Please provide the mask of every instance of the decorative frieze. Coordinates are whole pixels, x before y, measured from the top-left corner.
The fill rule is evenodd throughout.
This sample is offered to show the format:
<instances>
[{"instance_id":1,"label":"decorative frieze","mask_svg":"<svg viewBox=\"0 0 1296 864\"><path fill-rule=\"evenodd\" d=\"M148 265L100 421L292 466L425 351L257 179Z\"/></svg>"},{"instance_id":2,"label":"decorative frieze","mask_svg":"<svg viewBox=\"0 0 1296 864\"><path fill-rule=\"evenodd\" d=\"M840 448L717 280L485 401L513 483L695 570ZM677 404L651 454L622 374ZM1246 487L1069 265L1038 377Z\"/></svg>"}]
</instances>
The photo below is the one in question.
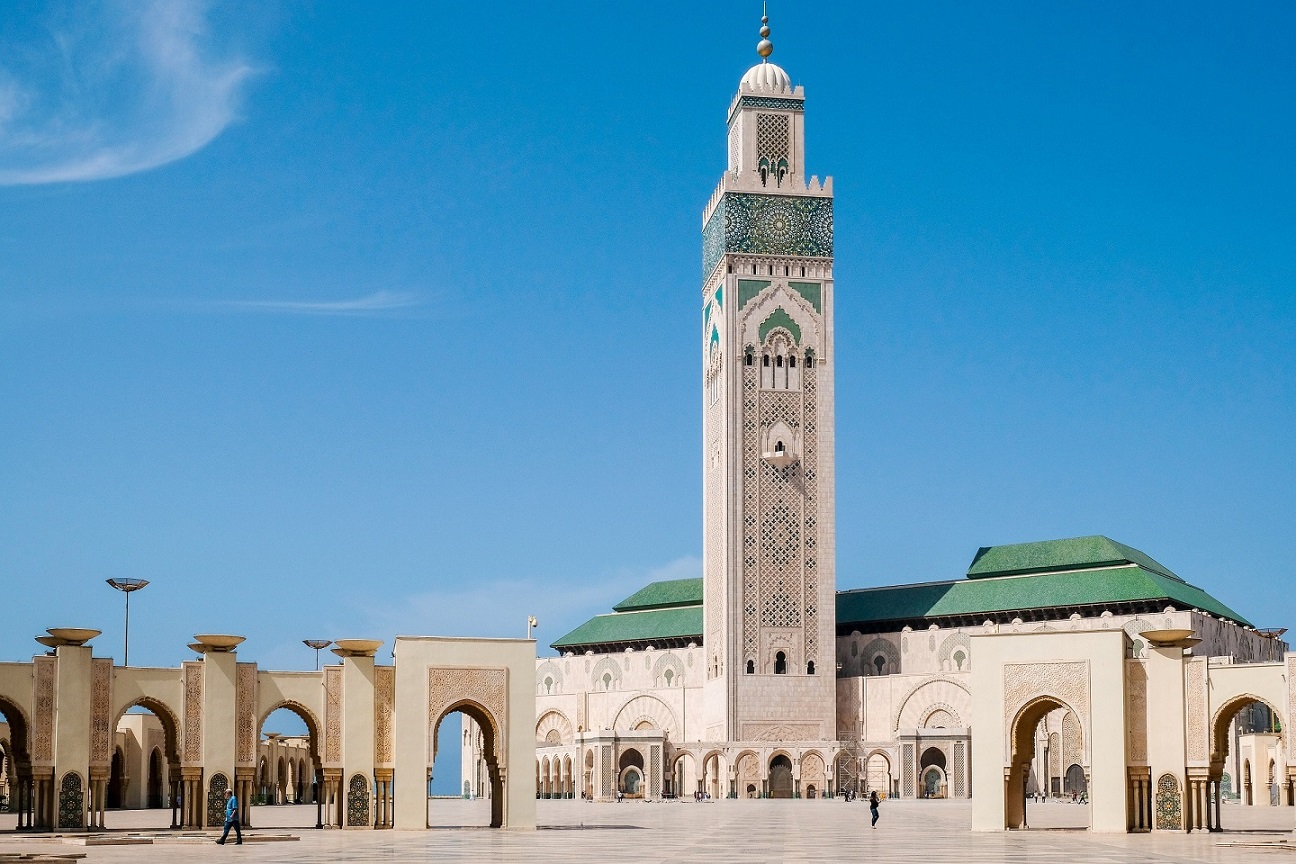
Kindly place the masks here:
<instances>
[{"instance_id":1,"label":"decorative frieze","mask_svg":"<svg viewBox=\"0 0 1296 864\"><path fill-rule=\"evenodd\" d=\"M236 760L238 765L244 767L255 767L256 751L258 733L256 711L257 667L255 663L238 663L236 669Z\"/></svg>"},{"instance_id":2,"label":"decorative frieze","mask_svg":"<svg viewBox=\"0 0 1296 864\"><path fill-rule=\"evenodd\" d=\"M434 726L450 707L465 700L473 702L485 710L494 726L494 730L487 730L497 737L496 748L502 765L506 763L507 745L507 700L508 670L503 667L428 667L429 723Z\"/></svg>"},{"instance_id":3,"label":"decorative frieze","mask_svg":"<svg viewBox=\"0 0 1296 864\"><path fill-rule=\"evenodd\" d=\"M53 763L54 720L55 708L55 690L57 671L57 661L55 657L42 656L33 658L34 690L34 709L32 737L32 761L38 765L48 765Z\"/></svg>"}]
</instances>

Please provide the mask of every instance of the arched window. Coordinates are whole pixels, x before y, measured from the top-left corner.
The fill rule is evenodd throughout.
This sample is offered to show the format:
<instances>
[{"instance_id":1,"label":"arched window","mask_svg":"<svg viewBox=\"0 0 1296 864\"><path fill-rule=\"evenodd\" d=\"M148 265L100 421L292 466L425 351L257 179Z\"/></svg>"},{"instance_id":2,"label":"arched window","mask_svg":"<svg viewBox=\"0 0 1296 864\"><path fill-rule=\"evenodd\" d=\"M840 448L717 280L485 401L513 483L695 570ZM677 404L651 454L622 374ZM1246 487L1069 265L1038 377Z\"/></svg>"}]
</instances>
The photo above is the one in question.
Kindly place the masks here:
<instances>
[{"instance_id":1,"label":"arched window","mask_svg":"<svg viewBox=\"0 0 1296 864\"><path fill-rule=\"evenodd\" d=\"M796 360L795 356L789 356L788 360L788 364L789 368L796 368Z\"/></svg>"},{"instance_id":2,"label":"arched window","mask_svg":"<svg viewBox=\"0 0 1296 864\"><path fill-rule=\"evenodd\" d=\"M785 452L785 448L783 443L781 440L775 443L774 453L777 455L781 455Z\"/></svg>"},{"instance_id":3,"label":"arched window","mask_svg":"<svg viewBox=\"0 0 1296 864\"><path fill-rule=\"evenodd\" d=\"M770 367L770 359L768 354L764 354L762 357L762 366L766 368Z\"/></svg>"},{"instance_id":4,"label":"arched window","mask_svg":"<svg viewBox=\"0 0 1296 864\"><path fill-rule=\"evenodd\" d=\"M783 357L780 355L775 357L775 365L778 369L783 367Z\"/></svg>"},{"instance_id":5,"label":"arched window","mask_svg":"<svg viewBox=\"0 0 1296 864\"><path fill-rule=\"evenodd\" d=\"M746 674L754 674L755 668L754 660L749 659L746 664Z\"/></svg>"},{"instance_id":6,"label":"arched window","mask_svg":"<svg viewBox=\"0 0 1296 864\"><path fill-rule=\"evenodd\" d=\"M885 658L881 655L877 655L873 661L873 665L876 667L878 676L884 674Z\"/></svg>"},{"instance_id":7,"label":"arched window","mask_svg":"<svg viewBox=\"0 0 1296 864\"><path fill-rule=\"evenodd\" d=\"M804 364L806 368L812 368L814 364L814 355L812 350L807 350L805 354L805 364Z\"/></svg>"},{"instance_id":8,"label":"arched window","mask_svg":"<svg viewBox=\"0 0 1296 864\"><path fill-rule=\"evenodd\" d=\"M745 365L748 366L752 366L754 362L754 358L752 350L747 350L744 355Z\"/></svg>"},{"instance_id":9,"label":"arched window","mask_svg":"<svg viewBox=\"0 0 1296 864\"><path fill-rule=\"evenodd\" d=\"M787 670L787 660L786 655L783 651L776 652L775 659L774 670L775 674L786 674Z\"/></svg>"},{"instance_id":10,"label":"arched window","mask_svg":"<svg viewBox=\"0 0 1296 864\"><path fill-rule=\"evenodd\" d=\"M815 662L812 660L807 663L807 674L812 675L816 674L815 666Z\"/></svg>"}]
</instances>

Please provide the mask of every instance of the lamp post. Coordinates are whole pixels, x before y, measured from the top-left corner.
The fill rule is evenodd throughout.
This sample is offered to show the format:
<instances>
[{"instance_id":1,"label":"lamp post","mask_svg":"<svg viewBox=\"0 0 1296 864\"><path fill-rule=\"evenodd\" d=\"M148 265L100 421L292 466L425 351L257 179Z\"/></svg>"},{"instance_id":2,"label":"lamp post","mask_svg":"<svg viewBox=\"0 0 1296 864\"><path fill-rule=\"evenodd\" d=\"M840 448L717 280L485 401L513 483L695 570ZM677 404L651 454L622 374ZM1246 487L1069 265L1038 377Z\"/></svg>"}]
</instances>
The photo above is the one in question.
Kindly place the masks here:
<instances>
[{"instance_id":1,"label":"lamp post","mask_svg":"<svg viewBox=\"0 0 1296 864\"><path fill-rule=\"evenodd\" d=\"M332 640L311 639L307 639L302 642L308 647L314 649L315 653L315 671L319 671L319 651L324 648L332 644Z\"/></svg>"},{"instance_id":2,"label":"lamp post","mask_svg":"<svg viewBox=\"0 0 1296 864\"><path fill-rule=\"evenodd\" d=\"M110 578L105 581L115 589L125 593L125 619L124 652L123 666L129 666L129 602L130 594L147 586L149 581L141 579Z\"/></svg>"},{"instance_id":3,"label":"lamp post","mask_svg":"<svg viewBox=\"0 0 1296 864\"><path fill-rule=\"evenodd\" d=\"M534 615L528 616L527 627L527 639L532 639L532 628L538 628L538 620Z\"/></svg>"}]
</instances>

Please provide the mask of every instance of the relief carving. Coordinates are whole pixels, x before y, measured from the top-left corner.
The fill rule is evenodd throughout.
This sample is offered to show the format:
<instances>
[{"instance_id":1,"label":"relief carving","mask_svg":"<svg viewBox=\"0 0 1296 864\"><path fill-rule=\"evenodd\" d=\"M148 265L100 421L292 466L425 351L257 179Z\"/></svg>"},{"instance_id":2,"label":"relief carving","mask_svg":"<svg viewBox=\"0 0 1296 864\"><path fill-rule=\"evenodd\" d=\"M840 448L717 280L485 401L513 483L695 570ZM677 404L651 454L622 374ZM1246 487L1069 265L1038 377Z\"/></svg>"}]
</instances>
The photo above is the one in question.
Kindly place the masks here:
<instances>
[{"instance_id":1,"label":"relief carving","mask_svg":"<svg viewBox=\"0 0 1296 864\"><path fill-rule=\"evenodd\" d=\"M1288 711L1288 723L1294 722L1293 718L1296 718L1296 653L1287 656ZM1289 751L1288 766L1296 765L1296 735L1287 735Z\"/></svg>"},{"instance_id":2,"label":"relief carving","mask_svg":"<svg viewBox=\"0 0 1296 864\"><path fill-rule=\"evenodd\" d=\"M337 763L341 761L342 711L342 668L338 666L330 666L325 668L325 726L324 761L328 763Z\"/></svg>"},{"instance_id":3,"label":"relief carving","mask_svg":"<svg viewBox=\"0 0 1296 864\"><path fill-rule=\"evenodd\" d=\"M108 768L110 764L112 744L112 719L110 715L113 662L110 658L96 658L91 661L91 746L90 763L93 768Z\"/></svg>"},{"instance_id":4,"label":"relief carving","mask_svg":"<svg viewBox=\"0 0 1296 864\"><path fill-rule=\"evenodd\" d=\"M1204 762L1209 758L1209 735L1207 715L1207 688L1207 658L1195 658L1187 662L1185 670L1186 683L1187 725L1186 755L1188 760Z\"/></svg>"},{"instance_id":5,"label":"relief carving","mask_svg":"<svg viewBox=\"0 0 1296 864\"><path fill-rule=\"evenodd\" d=\"M502 766L507 763L507 667L429 667L429 725L434 726L451 706L466 700L481 706L489 715L498 739L495 749Z\"/></svg>"},{"instance_id":6,"label":"relief carving","mask_svg":"<svg viewBox=\"0 0 1296 864\"><path fill-rule=\"evenodd\" d=\"M53 763L53 733L55 702L55 681L57 669L57 661L55 657L42 656L34 658L34 702L32 758L35 763Z\"/></svg>"},{"instance_id":7,"label":"relief carving","mask_svg":"<svg viewBox=\"0 0 1296 864\"><path fill-rule=\"evenodd\" d=\"M202 709L204 674L204 665L200 662L185 662L183 666L184 688L184 714L183 727L184 749L183 762L191 764L200 764L202 760Z\"/></svg>"},{"instance_id":8,"label":"relief carving","mask_svg":"<svg viewBox=\"0 0 1296 864\"><path fill-rule=\"evenodd\" d=\"M379 765L392 764L392 720L394 705L395 668L391 666L375 666L375 762Z\"/></svg>"},{"instance_id":9,"label":"relief carving","mask_svg":"<svg viewBox=\"0 0 1296 864\"><path fill-rule=\"evenodd\" d=\"M1007 736L1011 735L1012 726L1021 708L1036 697L1047 696L1060 700L1073 710L1081 720L1083 735L1088 726L1090 704L1089 689L1089 661L1066 661L1019 664L1007 664L1003 665L1004 685L1004 759L1011 758L1012 746Z\"/></svg>"},{"instance_id":10,"label":"relief carving","mask_svg":"<svg viewBox=\"0 0 1296 864\"><path fill-rule=\"evenodd\" d=\"M820 738L820 724L812 722L743 722L742 727L744 740L779 742L816 740Z\"/></svg>"},{"instance_id":11,"label":"relief carving","mask_svg":"<svg viewBox=\"0 0 1296 864\"><path fill-rule=\"evenodd\" d=\"M1129 731L1129 750L1130 760L1135 763L1147 763L1147 674L1145 664L1136 660L1129 660L1127 664L1127 708Z\"/></svg>"},{"instance_id":12,"label":"relief carving","mask_svg":"<svg viewBox=\"0 0 1296 864\"><path fill-rule=\"evenodd\" d=\"M257 667L255 663L238 663L236 675L236 763L242 767L254 767L256 759L257 730L256 715Z\"/></svg>"}]
</instances>

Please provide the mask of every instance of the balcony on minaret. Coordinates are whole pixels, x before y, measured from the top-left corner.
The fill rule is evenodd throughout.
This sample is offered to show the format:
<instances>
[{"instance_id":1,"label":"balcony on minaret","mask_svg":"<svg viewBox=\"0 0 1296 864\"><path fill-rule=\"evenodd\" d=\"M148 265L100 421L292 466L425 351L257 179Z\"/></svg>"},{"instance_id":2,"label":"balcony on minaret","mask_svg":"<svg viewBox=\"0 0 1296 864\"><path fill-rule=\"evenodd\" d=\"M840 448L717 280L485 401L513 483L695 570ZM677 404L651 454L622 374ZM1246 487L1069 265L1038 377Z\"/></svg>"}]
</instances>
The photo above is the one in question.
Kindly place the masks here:
<instances>
[{"instance_id":1,"label":"balcony on minaret","mask_svg":"<svg viewBox=\"0 0 1296 864\"><path fill-rule=\"evenodd\" d=\"M797 455L797 439L788 425L780 421L771 428L765 439L765 447L761 447L761 458L776 468L782 469L793 464L801 457Z\"/></svg>"}]
</instances>

